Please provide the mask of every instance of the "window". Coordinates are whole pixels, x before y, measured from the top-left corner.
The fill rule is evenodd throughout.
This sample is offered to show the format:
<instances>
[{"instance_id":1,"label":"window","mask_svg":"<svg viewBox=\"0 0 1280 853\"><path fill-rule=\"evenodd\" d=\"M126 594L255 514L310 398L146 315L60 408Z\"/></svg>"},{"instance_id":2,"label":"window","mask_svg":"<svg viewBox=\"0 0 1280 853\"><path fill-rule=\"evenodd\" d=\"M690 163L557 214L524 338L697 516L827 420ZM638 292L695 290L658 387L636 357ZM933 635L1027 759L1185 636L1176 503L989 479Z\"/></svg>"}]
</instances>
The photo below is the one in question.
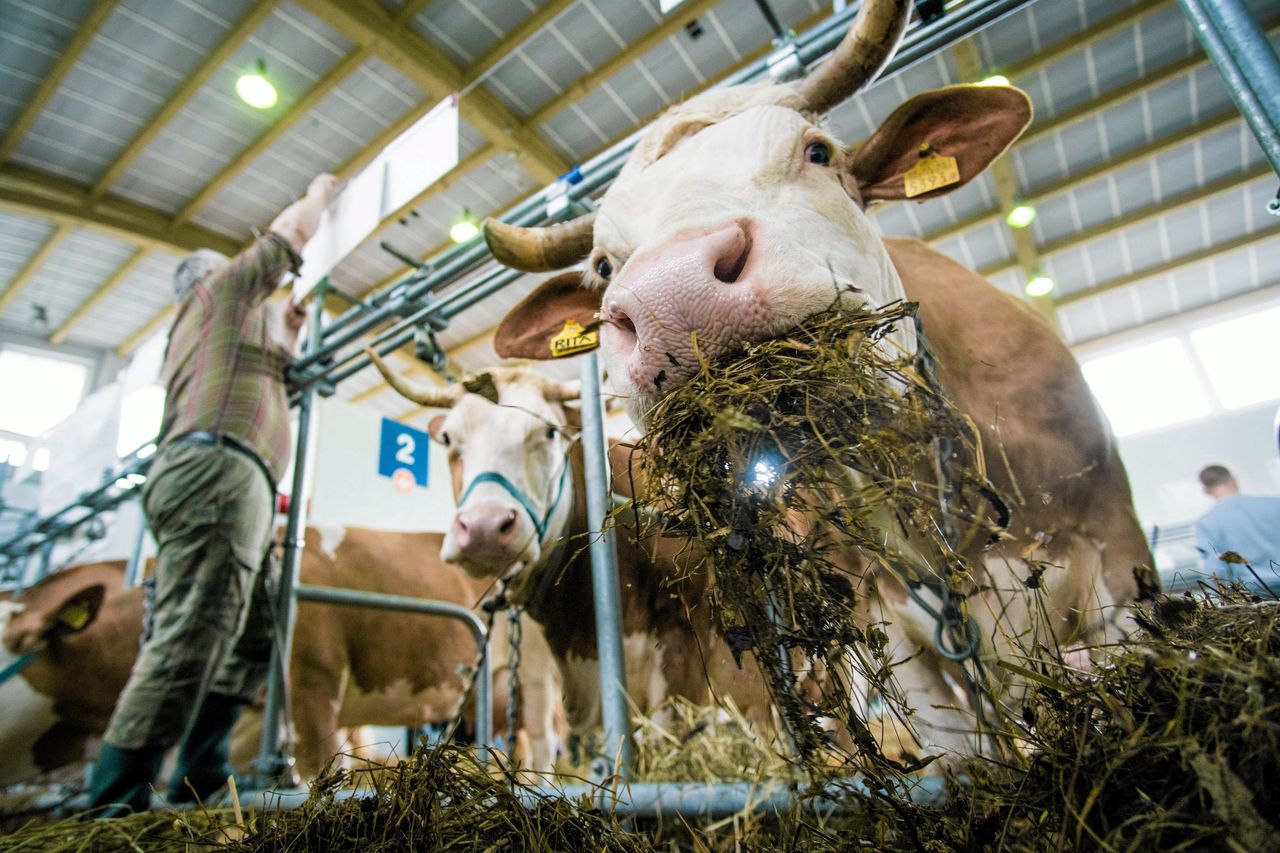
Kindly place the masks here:
<instances>
[{"instance_id":1,"label":"window","mask_svg":"<svg viewBox=\"0 0 1280 853\"><path fill-rule=\"evenodd\" d=\"M1228 409L1235 409L1280 398L1280 324L1280 308L1272 308L1261 312L1217 323L1191 332L1190 340L1208 375L1223 406Z\"/></svg>"},{"instance_id":2,"label":"window","mask_svg":"<svg viewBox=\"0 0 1280 853\"><path fill-rule=\"evenodd\" d=\"M1084 375L1108 418L1116 435L1127 435L1180 423L1208 415L1210 411L1209 398L1194 369L1187 351L1176 337L1168 337L1141 346L1092 359L1082 364Z\"/></svg>"},{"instance_id":3,"label":"window","mask_svg":"<svg viewBox=\"0 0 1280 853\"><path fill-rule=\"evenodd\" d=\"M15 348L0 349L0 399L12 402L0 408L0 430L31 437L41 435L73 412L83 396L88 380L89 368L85 363L41 355Z\"/></svg>"},{"instance_id":4,"label":"window","mask_svg":"<svg viewBox=\"0 0 1280 853\"><path fill-rule=\"evenodd\" d=\"M0 463L6 463L16 468L20 468L25 464L28 453L27 445L21 441L0 437Z\"/></svg>"},{"instance_id":5,"label":"window","mask_svg":"<svg viewBox=\"0 0 1280 853\"><path fill-rule=\"evenodd\" d=\"M165 396L165 390L160 385L149 385L137 389L129 393L122 402L117 444L117 455L123 457L155 438L161 426Z\"/></svg>"}]
</instances>

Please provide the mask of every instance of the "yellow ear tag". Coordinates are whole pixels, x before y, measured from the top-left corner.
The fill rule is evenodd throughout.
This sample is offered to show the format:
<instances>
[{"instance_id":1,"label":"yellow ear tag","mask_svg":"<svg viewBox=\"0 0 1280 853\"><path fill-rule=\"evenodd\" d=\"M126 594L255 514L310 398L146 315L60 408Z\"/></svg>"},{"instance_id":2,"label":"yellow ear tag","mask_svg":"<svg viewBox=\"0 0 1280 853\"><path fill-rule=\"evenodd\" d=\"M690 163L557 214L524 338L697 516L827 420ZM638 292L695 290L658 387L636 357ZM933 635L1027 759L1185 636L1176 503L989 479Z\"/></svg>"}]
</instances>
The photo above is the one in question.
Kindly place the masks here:
<instances>
[{"instance_id":1,"label":"yellow ear tag","mask_svg":"<svg viewBox=\"0 0 1280 853\"><path fill-rule=\"evenodd\" d=\"M551 341L550 347L552 356L556 358L564 357L594 349L599 345L598 332L594 330L586 331L583 326L573 319L569 319L565 323L564 328Z\"/></svg>"},{"instance_id":2,"label":"yellow ear tag","mask_svg":"<svg viewBox=\"0 0 1280 853\"><path fill-rule=\"evenodd\" d=\"M58 614L58 621L75 631L81 630L88 624L91 615L89 605L81 600L63 608Z\"/></svg>"},{"instance_id":3,"label":"yellow ear tag","mask_svg":"<svg viewBox=\"0 0 1280 853\"><path fill-rule=\"evenodd\" d=\"M927 143L920 148L920 158L916 165L904 174L904 195L909 199L942 187L948 186L961 182L956 158L936 154Z\"/></svg>"}]
</instances>

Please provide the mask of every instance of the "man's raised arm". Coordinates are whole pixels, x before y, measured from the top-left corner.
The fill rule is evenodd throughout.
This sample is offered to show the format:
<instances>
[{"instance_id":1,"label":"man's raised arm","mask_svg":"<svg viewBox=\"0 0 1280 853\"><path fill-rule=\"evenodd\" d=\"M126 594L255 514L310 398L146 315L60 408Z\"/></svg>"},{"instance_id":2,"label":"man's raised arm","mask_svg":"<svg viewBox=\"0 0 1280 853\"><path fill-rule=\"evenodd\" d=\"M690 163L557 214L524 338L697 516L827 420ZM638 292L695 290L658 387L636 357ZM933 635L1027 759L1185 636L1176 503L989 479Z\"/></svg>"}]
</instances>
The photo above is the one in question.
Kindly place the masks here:
<instances>
[{"instance_id":1,"label":"man's raised arm","mask_svg":"<svg viewBox=\"0 0 1280 853\"><path fill-rule=\"evenodd\" d=\"M300 254L317 229L323 212L328 205L337 183L337 177L326 173L318 176L312 180L305 195L284 209L272 222L269 230L283 238L289 243L295 253Z\"/></svg>"}]
</instances>

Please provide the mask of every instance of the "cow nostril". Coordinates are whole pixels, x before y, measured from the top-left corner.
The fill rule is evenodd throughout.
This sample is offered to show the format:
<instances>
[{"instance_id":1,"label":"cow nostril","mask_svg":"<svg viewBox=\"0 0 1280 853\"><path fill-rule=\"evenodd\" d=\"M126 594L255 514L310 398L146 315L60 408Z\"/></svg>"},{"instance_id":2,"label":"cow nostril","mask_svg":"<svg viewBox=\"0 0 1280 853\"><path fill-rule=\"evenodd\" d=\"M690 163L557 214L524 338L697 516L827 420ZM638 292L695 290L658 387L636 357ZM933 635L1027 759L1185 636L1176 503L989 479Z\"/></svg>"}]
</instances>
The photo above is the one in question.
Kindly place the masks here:
<instances>
[{"instance_id":1,"label":"cow nostril","mask_svg":"<svg viewBox=\"0 0 1280 853\"><path fill-rule=\"evenodd\" d=\"M501 524L499 528L499 533L504 535L509 534L513 531L517 520L517 514L514 510L510 510Z\"/></svg>"},{"instance_id":2,"label":"cow nostril","mask_svg":"<svg viewBox=\"0 0 1280 853\"><path fill-rule=\"evenodd\" d=\"M454 519L459 529L464 533L469 531L469 527L466 522L460 514Z\"/></svg>"},{"instance_id":3,"label":"cow nostril","mask_svg":"<svg viewBox=\"0 0 1280 853\"><path fill-rule=\"evenodd\" d=\"M724 283L731 284L738 282L745 268L751 250L752 244L750 237L744 234L741 243L735 242L732 248L716 261L714 268L714 274L716 279Z\"/></svg>"}]
</instances>

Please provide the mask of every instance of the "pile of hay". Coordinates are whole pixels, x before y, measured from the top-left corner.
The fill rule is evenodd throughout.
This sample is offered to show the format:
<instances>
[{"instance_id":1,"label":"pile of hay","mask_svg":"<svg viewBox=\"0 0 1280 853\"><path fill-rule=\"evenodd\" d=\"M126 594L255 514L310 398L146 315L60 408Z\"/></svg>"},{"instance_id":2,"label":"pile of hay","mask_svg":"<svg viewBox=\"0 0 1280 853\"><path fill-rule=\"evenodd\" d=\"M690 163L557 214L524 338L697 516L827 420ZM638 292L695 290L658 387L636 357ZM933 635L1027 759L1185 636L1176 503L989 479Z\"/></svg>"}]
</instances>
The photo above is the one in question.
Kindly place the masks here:
<instances>
[{"instance_id":1,"label":"pile of hay","mask_svg":"<svg viewBox=\"0 0 1280 853\"><path fill-rule=\"evenodd\" d=\"M962 634L968 622L962 599L974 590L966 554L999 536L1004 505L988 481L973 425L941 395L927 360L896 350L887 333L914 320L915 304L898 302L880 310L848 309L818 315L788 337L761 342L700 371L649 412L646 451L639 458L643 486L636 502L648 517L661 518L664 534L694 540L705 553L713 605L731 649L756 655L801 758L812 766L831 765L831 744L822 720L837 720L855 740L860 762L871 758L873 772L911 769L880 755L864 716L851 702L850 664L867 684L892 697L884 633L859 612L860 553L908 579L933 582L949 597L951 624ZM910 530L924 553L943 555L930 566L887 545L887 532L892 529Z\"/></svg>"},{"instance_id":2,"label":"pile of hay","mask_svg":"<svg viewBox=\"0 0 1280 853\"><path fill-rule=\"evenodd\" d=\"M1063 666L1036 689L1023 714L1022 731L1033 753L1028 768L1016 771L991 763L974 763L969 784L955 787L948 809L954 837L976 842L1000 838L1005 850L1084 849L1123 850L1280 850L1280 606L1277 601L1261 601L1242 587L1214 587L1209 599L1159 597L1150 613L1140 616L1141 634L1124 644L1097 673L1082 673Z\"/></svg>"},{"instance_id":3,"label":"pile of hay","mask_svg":"<svg viewBox=\"0 0 1280 853\"><path fill-rule=\"evenodd\" d=\"M1019 735L1035 750L1024 768L978 759L949 784L946 804L924 806L887 791L870 798L830 785L821 796L848 806L846 814L797 807L780 815L741 815L709 824L690 818L635 825L569 800L543 799L530 807L510 778L479 768L465 750L438 746L373 775L357 774L365 789L363 799L342 799L334 793L349 777L337 773L319 782L306 805L292 812L250 813L240 839L230 810L150 813L111 821L35 823L0 838L0 849L39 853L82 851L191 851L208 847L244 851L363 850L370 851L505 850L719 850L790 851L999 849L1008 851L1145 850L1181 849L1239 851L1276 849L1280 830L1280 645L1280 604L1261 602L1240 589L1223 589L1221 599L1159 598L1138 636L1117 649L1108 666L1093 674L1062 667L1048 672L1027 703ZM740 765L750 781L776 781L778 770L745 743L709 748L699 714L683 705L676 721L661 731L693 749L740 756L711 766L710 777L725 778ZM662 748L639 752L653 777L697 772L696 757L671 764ZM659 743L665 736L649 730L644 737Z\"/></svg>"}]
</instances>

